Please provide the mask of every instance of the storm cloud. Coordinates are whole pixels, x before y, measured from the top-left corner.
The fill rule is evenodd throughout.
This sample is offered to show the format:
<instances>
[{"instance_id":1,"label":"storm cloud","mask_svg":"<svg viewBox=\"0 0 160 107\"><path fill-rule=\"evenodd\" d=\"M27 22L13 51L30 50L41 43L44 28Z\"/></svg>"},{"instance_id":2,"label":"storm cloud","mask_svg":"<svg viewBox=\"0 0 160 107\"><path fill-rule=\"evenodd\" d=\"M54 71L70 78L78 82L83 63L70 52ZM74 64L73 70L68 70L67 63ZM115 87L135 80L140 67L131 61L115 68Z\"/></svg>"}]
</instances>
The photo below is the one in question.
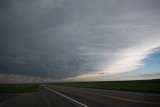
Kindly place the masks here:
<instances>
[{"instance_id":1,"label":"storm cloud","mask_svg":"<svg viewBox=\"0 0 160 107\"><path fill-rule=\"evenodd\" d=\"M1 0L0 3L0 74L5 75L11 74L16 75L22 75L46 78L58 79L91 75L98 75L99 72L103 72L109 74L114 74L132 71L142 66L143 64L142 60L148 57L148 55L154 52L160 45L160 0L99 0L84 0L86 1L78 0L13 0Z\"/></svg>"}]
</instances>

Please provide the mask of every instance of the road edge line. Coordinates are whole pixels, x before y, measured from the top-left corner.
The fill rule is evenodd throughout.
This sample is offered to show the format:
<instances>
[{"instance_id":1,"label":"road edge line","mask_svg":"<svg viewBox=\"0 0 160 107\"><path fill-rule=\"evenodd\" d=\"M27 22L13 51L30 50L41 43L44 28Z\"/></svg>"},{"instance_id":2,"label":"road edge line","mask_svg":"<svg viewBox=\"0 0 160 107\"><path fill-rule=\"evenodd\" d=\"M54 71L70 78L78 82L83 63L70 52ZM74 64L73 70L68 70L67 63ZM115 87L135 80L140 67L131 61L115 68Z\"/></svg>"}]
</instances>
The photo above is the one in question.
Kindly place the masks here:
<instances>
[{"instance_id":1,"label":"road edge line","mask_svg":"<svg viewBox=\"0 0 160 107\"><path fill-rule=\"evenodd\" d=\"M56 91L45 86L41 86L43 87L61 96L65 98L75 104L79 106L77 107L88 107L88 106L82 103L80 103L80 102L69 97Z\"/></svg>"}]
</instances>

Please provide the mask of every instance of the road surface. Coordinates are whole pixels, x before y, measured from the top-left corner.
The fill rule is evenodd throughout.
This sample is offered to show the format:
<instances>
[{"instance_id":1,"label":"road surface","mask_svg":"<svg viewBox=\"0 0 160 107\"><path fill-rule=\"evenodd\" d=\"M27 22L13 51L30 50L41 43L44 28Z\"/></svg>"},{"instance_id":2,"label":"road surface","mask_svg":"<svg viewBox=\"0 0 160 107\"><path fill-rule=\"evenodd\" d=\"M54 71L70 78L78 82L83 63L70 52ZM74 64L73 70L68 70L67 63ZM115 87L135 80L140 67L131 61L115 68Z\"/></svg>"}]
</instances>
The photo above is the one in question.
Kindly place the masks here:
<instances>
[{"instance_id":1,"label":"road surface","mask_svg":"<svg viewBox=\"0 0 160 107\"><path fill-rule=\"evenodd\" d=\"M11 99L6 99L6 101L3 101L1 104L0 102L0 107L78 107L73 103L72 103L66 99L55 93L54 93L51 91L47 89L43 89L39 92L33 93L26 93L20 94L16 96L9 98Z\"/></svg>"},{"instance_id":2,"label":"road surface","mask_svg":"<svg viewBox=\"0 0 160 107\"><path fill-rule=\"evenodd\" d=\"M42 91L36 93L28 94L22 94L16 97L13 97L5 101L0 104L0 107L78 107L76 106L81 107L160 107L160 95L152 94L143 94L127 92L115 91L92 89L79 88L67 87L50 86L44 85Z\"/></svg>"},{"instance_id":3,"label":"road surface","mask_svg":"<svg viewBox=\"0 0 160 107\"><path fill-rule=\"evenodd\" d=\"M51 86L47 86L50 87L48 88L67 96L80 102L88 106L89 107L160 107L160 95L150 94L146 94L134 93L128 92L114 91L110 91L94 89L81 88L65 87Z\"/></svg>"}]
</instances>

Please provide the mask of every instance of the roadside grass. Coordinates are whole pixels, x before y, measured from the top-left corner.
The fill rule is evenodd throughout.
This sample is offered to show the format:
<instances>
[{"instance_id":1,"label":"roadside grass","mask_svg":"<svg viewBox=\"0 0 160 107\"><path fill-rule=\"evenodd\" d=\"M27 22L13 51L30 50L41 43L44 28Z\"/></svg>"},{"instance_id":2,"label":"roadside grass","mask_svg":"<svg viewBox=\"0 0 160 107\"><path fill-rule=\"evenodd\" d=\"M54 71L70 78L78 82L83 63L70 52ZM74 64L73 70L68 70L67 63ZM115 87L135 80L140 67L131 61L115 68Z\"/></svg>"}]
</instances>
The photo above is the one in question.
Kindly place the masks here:
<instances>
[{"instance_id":1,"label":"roadside grass","mask_svg":"<svg viewBox=\"0 0 160 107\"><path fill-rule=\"evenodd\" d=\"M145 80L129 81L112 81L90 82L69 82L57 83L53 83L49 85L60 86L76 87L83 88L88 88L99 89L114 90L132 91L145 92L152 92L159 93L160 91L160 79L156 79L158 80Z\"/></svg>"},{"instance_id":2,"label":"roadside grass","mask_svg":"<svg viewBox=\"0 0 160 107\"><path fill-rule=\"evenodd\" d=\"M30 93L39 91L41 88L38 84L0 84L0 93Z\"/></svg>"}]
</instances>

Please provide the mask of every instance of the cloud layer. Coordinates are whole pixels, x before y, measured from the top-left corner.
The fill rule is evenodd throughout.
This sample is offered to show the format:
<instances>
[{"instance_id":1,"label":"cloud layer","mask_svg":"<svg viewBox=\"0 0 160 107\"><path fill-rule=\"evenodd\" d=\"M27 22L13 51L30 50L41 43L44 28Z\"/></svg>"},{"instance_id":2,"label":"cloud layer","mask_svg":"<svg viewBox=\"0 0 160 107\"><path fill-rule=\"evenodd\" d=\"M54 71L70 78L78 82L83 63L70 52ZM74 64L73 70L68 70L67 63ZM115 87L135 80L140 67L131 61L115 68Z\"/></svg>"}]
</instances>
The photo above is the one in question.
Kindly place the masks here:
<instances>
[{"instance_id":1,"label":"cloud layer","mask_svg":"<svg viewBox=\"0 0 160 107\"><path fill-rule=\"evenodd\" d=\"M6 0L1 0L0 3L0 65L0 73L5 74L24 75L29 76L50 78L57 79L67 78L81 76L88 76L97 75L102 72L109 74L114 74L132 71L140 67L144 64L143 59L147 58L149 54L153 53L155 48L160 46L160 6L160 2L157 0L118 0L103 0L99 1L95 0L86 0L85 2L80 0L33 0L16 0L12 1Z\"/></svg>"}]
</instances>

